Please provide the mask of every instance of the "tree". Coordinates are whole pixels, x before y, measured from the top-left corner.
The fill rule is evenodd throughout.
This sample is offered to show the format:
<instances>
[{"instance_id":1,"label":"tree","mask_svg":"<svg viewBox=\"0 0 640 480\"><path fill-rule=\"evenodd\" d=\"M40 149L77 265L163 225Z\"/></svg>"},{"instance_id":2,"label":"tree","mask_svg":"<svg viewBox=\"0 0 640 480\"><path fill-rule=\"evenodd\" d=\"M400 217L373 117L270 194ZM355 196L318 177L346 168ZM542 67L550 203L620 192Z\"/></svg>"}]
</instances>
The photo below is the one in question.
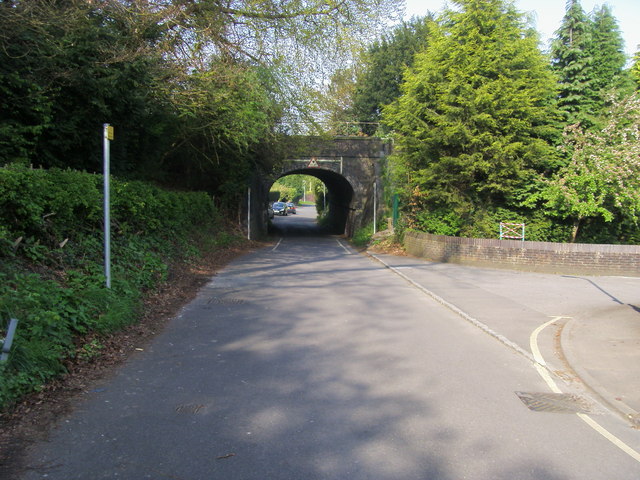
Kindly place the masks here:
<instances>
[{"instance_id":1,"label":"tree","mask_svg":"<svg viewBox=\"0 0 640 480\"><path fill-rule=\"evenodd\" d=\"M271 86L278 102L288 105L283 123L294 130L297 122L312 119L318 92L336 70L347 67L362 44L377 37L387 21L399 18L401 0L292 0L284 2L276 0L184 0L179 1L146 0L145 13L154 18L157 24L163 26L165 51L188 70L194 68L202 69L211 57L227 57L271 70ZM130 0L131 5L140 3Z\"/></svg>"},{"instance_id":2,"label":"tree","mask_svg":"<svg viewBox=\"0 0 640 480\"><path fill-rule=\"evenodd\" d=\"M631 93L632 87L628 73L624 70L627 60L624 50L624 43L617 22L610 9L606 4L593 12L592 43L590 55L592 59L594 82L594 87L599 93L598 109L604 108L604 99L609 91L613 89L618 89L627 94Z\"/></svg>"},{"instance_id":3,"label":"tree","mask_svg":"<svg viewBox=\"0 0 640 480\"><path fill-rule=\"evenodd\" d=\"M364 56L364 69L357 75L353 98L352 115L358 122L380 122L383 107L391 103L401 95L401 86L405 70L413 65L415 54L426 48L430 26L434 17L430 14L425 17L412 18L409 22L404 22L395 28L392 32L373 44Z\"/></svg>"},{"instance_id":4,"label":"tree","mask_svg":"<svg viewBox=\"0 0 640 480\"><path fill-rule=\"evenodd\" d=\"M552 43L552 66L559 79L559 106L566 116L566 124L580 123L590 128L593 124L597 109L599 87L595 79L594 59L593 54L597 47L593 42L591 23L581 6L578 0L567 0L567 6L565 15Z\"/></svg>"},{"instance_id":5,"label":"tree","mask_svg":"<svg viewBox=\"0 0 640 480\"><path fill-rule=\"evenodd\" d=\"M258 0L103 0L0 0L0 90L3 116L0 120L0 162L19 160L41 166L70 167L92 171L100 170L101 123L109 122L116 127L116 140L112 145L112 167L115 174L157 179L181 187L195 187L228 193L237 190L257 164L269 164L269 144L285 117L314 116L307 110L324 75L348 60L356 43L377 33L383 15L393 15L401 0L292 1Z\"/></svg>"},{"instance_id":6,"label":"tree","mask_svg":"<svg viewBox=\"0 0 640 480\"><path fill-rule=\"evenodd\" d=\"M356 85L356 78L360 65L357 63L349 67L336 71L332 76L329 84L324 91L319 96L318 103L320 107L320 116L323 126L323 133L338 135L359 135L363 134L362 125L355 120L351 113L354 93Z\"/></svg>"},{"instance_id":7,"label":"tree","mask_svg":"<svg viewBox=\"0 0 640 480\"><path fill-rule=\"evenodd\" d=\"M165 104L155 96L154 89L164 65L161 56L144 47L144 54L136 53L139 48L155 44L155 33L141 31L134 37L134 30L143 30L141 24L131 25L107 6L98 9L81 1L53 2L35 0L31 2L16 1L0 3L0 90L4 93L2 102L8 106L0 120L0 158L3 163L20 160L47 167L56 166L92 170L100 170L101 123L110 122L118 126L118 141L113 144L114 171L128 172L134 168L135 160L156 154L166 145L163 124L167 119Z\"/></svg>"},{"instance_id":8,"label":"tree","mask_svg":"<svg viewBox=\"0 0 640 480\"><path fill-rule=\"evenodd\" d=\"M571 149L571 161L547 181L544 189L529 200L534 202L541 199L551 214L572 220L573 226L572 242L578 237L584 219L600 217L609 223L615 218L624 218L637 225L640 214L640 95L637 91L630 97L614 102L606 114L603 130L591 131L577 125L568 126L565 132L565 145Z\"/></svg>"},{"instance_id":9,"label":"tree","mask_svg":"<svg viewBox=\"0 0 640 480\"><path fill-rule=\"evenodd\" d=\"M630 70L630 75L633 80L635 84L635 89L638 90L640 89L640 50L638 50L634 56L633 64Z\"/></svg>"},{"instance_id":10,"label":"tree","mask_svg":"<svg viewBox=\"0 0 640 480\"><path fill-rule=\"evenodd\" d=\"M499 0L456 0L459 11L448 11L429 36L427 49L417 55L414 66L406 73L401 98L384 111L384 120L395 130L397 151L394 162L397 180L403 187L404 203L412 206L414 219L420 211L443 209L456 211L470 222L474 210L517 205L516 195L533 174L555 166L556 154L552 145L557 131L552 122L556 116L554 101L554 77L538 47L538 37L510 3Z\"/></svg>"}]
</instances>

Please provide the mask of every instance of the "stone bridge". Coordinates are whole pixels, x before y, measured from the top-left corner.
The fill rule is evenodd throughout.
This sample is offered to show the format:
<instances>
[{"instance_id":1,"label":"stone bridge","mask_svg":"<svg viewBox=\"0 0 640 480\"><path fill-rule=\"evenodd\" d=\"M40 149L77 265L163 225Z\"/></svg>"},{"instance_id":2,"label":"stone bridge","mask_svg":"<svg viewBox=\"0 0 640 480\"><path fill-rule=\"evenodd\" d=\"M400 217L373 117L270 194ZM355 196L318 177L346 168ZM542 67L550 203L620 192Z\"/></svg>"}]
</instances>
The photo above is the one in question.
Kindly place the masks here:
<instances>
[{"instance_id":1,"label":"stone bridge","mask_svg":"<svg viewBox=\"0 0 640 480\"><path fill-rule=\"evenodd\" d=\"M366 137L339 137L328 139L317 137L297 137L287 152L284 159L274 171L264 175L260 175L252 182L253 198L251 209L252 213L251 230L255 233L252 238L266 233L267 227L264 212L269 200L268 195L271 186L277 179L288 175L297 174L314 176L326 185L329 212L328 221L331 233L342 234L351 237L355 231L373 220L374 198L375 192L377 209L382 211L383 185L381 180L391 146L378 138Z\"/></svg>"}]
</instances>

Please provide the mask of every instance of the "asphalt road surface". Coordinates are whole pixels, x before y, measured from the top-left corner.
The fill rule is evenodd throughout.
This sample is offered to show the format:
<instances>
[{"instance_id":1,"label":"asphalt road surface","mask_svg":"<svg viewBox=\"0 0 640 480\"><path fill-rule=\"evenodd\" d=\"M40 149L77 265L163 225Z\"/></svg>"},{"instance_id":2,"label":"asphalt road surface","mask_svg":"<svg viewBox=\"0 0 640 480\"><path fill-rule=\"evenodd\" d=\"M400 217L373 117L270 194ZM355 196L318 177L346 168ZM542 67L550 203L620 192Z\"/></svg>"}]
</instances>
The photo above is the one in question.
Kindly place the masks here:
<instances>
[{"instance_id":1,"label":"asphalt road surface","mask_svg":"<svg viewBox=\"0 0 640 480\"><path fill-rule=\"evenodd\" d=\"M49 440L30 449L26 479L46 479L312 480L397 480L522 479L541 480L594 479L640 479L640 464L572 414L540 412L529 409L515 392L550 392L549 387L528 359L438 303L376 261L353 250L342 238L309 234L314 217L313 207L302 207L298 214L274 219L278 234L272 245L241 258L215 277L146 350L137 353L113 378L96 387L68 418L62 419ZM617 421L605 412L600 415L613 425Z\"/></svg>"}]
</instances>

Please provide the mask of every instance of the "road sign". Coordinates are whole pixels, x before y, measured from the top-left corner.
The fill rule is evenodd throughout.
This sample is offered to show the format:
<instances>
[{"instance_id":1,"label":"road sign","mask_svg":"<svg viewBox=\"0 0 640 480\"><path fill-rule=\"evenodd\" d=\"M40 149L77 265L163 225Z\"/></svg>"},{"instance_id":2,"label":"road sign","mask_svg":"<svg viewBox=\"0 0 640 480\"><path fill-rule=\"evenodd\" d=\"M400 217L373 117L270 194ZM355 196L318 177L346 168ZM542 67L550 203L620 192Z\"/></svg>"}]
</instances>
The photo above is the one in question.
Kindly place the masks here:
<instances>
[{"instance_id":1,"label":"road sign","mask_svg":"<svg viewBox=\"0 0 640 480\"><path fill-rule=\"evenodd\" d=\"M319 168L319 165L317 159L314 157L312 157L311 161L308 163L307 168Z\"/></svg>"},{"instance_id":2,"label":"road sign","mask_svg":"<svg viewBox=\"0 0 640 480\"><path fill-rule=\"evenodd\" d=\"M110 142L113 138L113 127L106 123L103 126L104 137L103 142L103 187L104 195L103 199L104 217L104 267L106 283L107 288L111 289L111 253L110 210Z\"/></svg>"}]
</instances>

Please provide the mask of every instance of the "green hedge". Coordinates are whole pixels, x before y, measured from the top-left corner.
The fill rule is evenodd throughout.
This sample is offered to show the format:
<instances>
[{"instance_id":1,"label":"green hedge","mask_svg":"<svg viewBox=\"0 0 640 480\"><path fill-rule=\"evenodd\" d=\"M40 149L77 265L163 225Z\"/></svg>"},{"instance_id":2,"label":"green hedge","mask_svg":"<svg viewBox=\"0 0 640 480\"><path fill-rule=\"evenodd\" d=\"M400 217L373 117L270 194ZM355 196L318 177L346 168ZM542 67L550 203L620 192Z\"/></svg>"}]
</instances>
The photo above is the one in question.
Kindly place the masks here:
<instances>
[{"instance_id":1,"label":"green hedge","mask_svg":"<svg viewBox=\"0 0 640 480\"><path fill-rule=\"evenodd\" d=\"M112 289L106 289L103 271L103 211L102 176L70 170L45 170L12 165L0 168L0 337L4 336L10 318L20 319L8 363L0 365L0 410L9 407L24 394L38 389L46 382L65 371L65 363L70 357L95 354L100 346L99 341L84 345L77 344L82 335L93 332L106 333L136 321L144 293L166 280L170 263L187 260L200 253L194 241L195 237L207 239L209 245L215 245L218 240L228 242L229 235L222 230L220 218L209 195L202 192L172 192L141 182L112 179L111 197L112 241Z\"/></svg>"},{"instance_id":2,"label":"green hedge","mask_svg":"<svg viewBox=\"0 0 640 480\"><path fill-rule=\"evenodd\" d=\"M526 240L549 242L566 242L570 237L571 226L556 221L544 215L545 212L525 210L519 212L501 208L479 208L473 211L464 211L464 215L452 209L441 208L430 210L422 210L414 214L411 226L415 230L438 235L456 236L472 238L499 238L500 222L525 223L526 227Z\"/></svg>"}]
</instances>

